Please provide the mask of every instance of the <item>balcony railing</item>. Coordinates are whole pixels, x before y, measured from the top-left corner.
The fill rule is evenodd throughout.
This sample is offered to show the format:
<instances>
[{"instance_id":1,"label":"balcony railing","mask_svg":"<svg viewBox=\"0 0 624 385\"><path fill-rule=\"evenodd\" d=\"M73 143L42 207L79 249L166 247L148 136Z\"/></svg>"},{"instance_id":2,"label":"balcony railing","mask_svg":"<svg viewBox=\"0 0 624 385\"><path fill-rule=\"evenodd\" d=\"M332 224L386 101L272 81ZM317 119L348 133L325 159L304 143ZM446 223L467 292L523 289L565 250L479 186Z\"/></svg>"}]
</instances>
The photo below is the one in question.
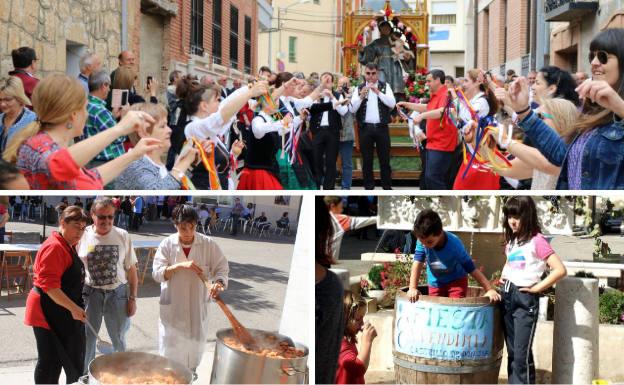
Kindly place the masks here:
<instances>
[{"instance_id":1,"label":"balcony railing","mask_svg":"<svg viewBox=\"0 0 624 385\"><path fill-rule=\"evenodd\" d=\"M598 1L587 1L565 0L545 0L545 16L546 21L570 21L582 18L588 14L595 13L598 9L599 6Z\"/></svg>"}]
</instances>

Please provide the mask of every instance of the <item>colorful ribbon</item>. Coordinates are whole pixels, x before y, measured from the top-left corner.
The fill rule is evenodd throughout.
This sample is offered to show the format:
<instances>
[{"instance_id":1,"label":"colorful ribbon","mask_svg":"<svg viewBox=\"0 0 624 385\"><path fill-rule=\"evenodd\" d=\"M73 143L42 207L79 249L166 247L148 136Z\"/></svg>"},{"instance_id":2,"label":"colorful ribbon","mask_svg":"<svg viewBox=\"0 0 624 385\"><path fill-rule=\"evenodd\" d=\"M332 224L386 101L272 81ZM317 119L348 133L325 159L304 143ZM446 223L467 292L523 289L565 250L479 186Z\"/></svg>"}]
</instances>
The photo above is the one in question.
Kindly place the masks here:
<instances>
[{"instance_id":1,"label":"colorful ribbon","mask_svg":"<svg viewBox=\"0 0 624 385\"><path fill-rule=\"evenodd\" d=\"M206 153L203 147L199 141L193 136L191 139L198 150L200 155L201 160L204 166L209 174L209 184L211 190L221 190L222 188L219 181L218 174L216 170L215 157L216 147L210 154L206 154Z\"/></svg>"}]
</instances>

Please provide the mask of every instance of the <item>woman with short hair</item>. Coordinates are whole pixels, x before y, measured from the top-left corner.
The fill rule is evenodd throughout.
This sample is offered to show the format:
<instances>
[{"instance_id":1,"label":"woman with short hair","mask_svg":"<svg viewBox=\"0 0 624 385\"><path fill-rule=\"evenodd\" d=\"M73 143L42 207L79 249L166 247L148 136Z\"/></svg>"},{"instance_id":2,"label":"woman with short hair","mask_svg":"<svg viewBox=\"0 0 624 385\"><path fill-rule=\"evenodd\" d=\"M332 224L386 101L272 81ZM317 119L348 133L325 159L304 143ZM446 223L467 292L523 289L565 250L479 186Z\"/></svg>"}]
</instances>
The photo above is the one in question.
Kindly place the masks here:
<instances>
[{"instance_id":1,"label":"woman with short hair","mask_svg":"<svg viewBox=\"0 0 624 385\"><path fill-rule=\"evenodd\" d=\"M192 206L181 204L173 210L172 219L177 232L164 239L159 246L153 262L153 278L161 284L159 331L159 353L168 358L181 363L194 372L201 362L208 333L208 303L227 287L229 270L228 263L220 248L212 238L197 232L198 214ZM205 286L204 281L210 282L210 290Z\"/></svg>"},{"instance_id":2,"label":"woman with short hair","mask_svg":"<svg viewBox=\"0 0 624 385\"><path fill-rule=\"evenodd\" d=\"M0 80L0 157L5 149L7 144L15 134L37 119L37 114L25 107L31 105L31 100L26 96L21 79L12 76Z\"/></svg>"}]
</instances>

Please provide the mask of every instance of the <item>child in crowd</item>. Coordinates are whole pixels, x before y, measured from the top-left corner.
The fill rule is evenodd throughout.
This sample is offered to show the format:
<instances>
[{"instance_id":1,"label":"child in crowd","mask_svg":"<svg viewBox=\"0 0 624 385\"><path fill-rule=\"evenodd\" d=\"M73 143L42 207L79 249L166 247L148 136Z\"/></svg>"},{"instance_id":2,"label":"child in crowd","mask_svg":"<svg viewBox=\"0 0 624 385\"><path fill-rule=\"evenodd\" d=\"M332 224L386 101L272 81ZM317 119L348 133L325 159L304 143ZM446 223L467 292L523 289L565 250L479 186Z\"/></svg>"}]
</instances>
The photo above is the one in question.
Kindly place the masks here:
<instances>
[{"instance_id":1,"label":"child in crowd","mask_svg":"<svg viewBox=\"0 0 624 385\"><path fill-rule=\"evenodd\" d=\"M336 384L365 384L364 375L368 368L370 359L372 343L377 334L375 328L369 323L364 323L363 319L367 309L365 301L361 298L356 299L354 295L349 291L344 293L343 302L343 308L345 317L344 336L341 345L336 374ZM360 345L362 350L358 353L356 334L362 332Z\"/></svg>"},{"instance_id":2,"label":"child in crowd","mask_svg":"<svg viewBox=\"0 0 624 385\"><path fill-rule=\"evenodd\" d=\"M536 206L531 197L510 197L503 209L504 217L503 226L506 246L505 251L507 259L501 278L503 286L501 309L503 315L505 340L508 353L508 373L509 383L520 384L535 383L535 369L531 348L538 316L539 294L567 275L566 268L542 234L538 221ZM541 276L546 272L547 266L552 270L542 281Z\"/></svg>"},{"instance_id":3,"label":"child in crowd","mask_svg":"<svg viewBox=\"0 0 624 385\"><path fill-rule=\"evenodd\" d=\"M489 298L491 302L498 301L502 298L482 273L476 268L470 256L466 251L460 239L455 235L447 231L443 231L442 222L437 212L430 209L425 209L419 213L415 221L413 232L418 240L411 273L409 290L407 294L411 302L417 301L420 294L417 287L423 265L427 264L428 295L455 298L462 298L466 297L468 286L468 280L467 275L469 274L478 281L485 291L484 296Z\"/></svg>"}]
</instances>

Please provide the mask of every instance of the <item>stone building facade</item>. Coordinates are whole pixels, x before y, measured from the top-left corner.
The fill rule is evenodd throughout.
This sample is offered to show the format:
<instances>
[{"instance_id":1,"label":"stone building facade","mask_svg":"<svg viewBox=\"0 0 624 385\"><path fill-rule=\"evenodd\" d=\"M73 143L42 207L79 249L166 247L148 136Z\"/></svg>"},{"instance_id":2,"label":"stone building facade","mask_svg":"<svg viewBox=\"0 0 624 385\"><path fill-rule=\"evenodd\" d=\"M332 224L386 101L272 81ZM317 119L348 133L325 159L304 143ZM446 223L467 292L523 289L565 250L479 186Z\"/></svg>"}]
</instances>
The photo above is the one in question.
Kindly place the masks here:
<instances>
[{"instance_id":1,"label":"stone building facade","mask_svg":"<svg viewBox=\"0 0 624 385\"><path fill-rule=\"evenodd\" d=\"M35 48L39 61L39 77L52 73L66 72L70 74L78 74L78 58L87 49L94 51L103 59L104 66L111 68L116 67L118 55L121 49L121 1L109 0L3 0L0 9L0 75L5 76L13 67L10 54L12 50L21 46L29 46Z\"/></svg>"},{"instance_id":2,"label":"stone building facade","mask_svg":"<svg viewBox=\"0 0 624 385\"><path fill-rule=\"evenodd\" d=\"M75 77L79 72L78 64L80 56L87 50L97 53L103 59L103 67L112 70L118 66L118 54L125 48L134 51L136 58L135 66L139 73L139 88L143 89L147 76L152 76L159 81L162 92L167 85L169 73L175 69L201 76L207 74L215 76L224 75L231 79L257 73L257 20L258 8L255 0L1 0L0 13L0 76L5 76L13 67L10 54L13 49L23 46L33 47L38 55L39 63L38 78L53 73L66 73ZM215 10L220 5L220 44L214 50ZM232 21L237 21L236 28L231 25Z\"/></svg>"}]
</instances>

